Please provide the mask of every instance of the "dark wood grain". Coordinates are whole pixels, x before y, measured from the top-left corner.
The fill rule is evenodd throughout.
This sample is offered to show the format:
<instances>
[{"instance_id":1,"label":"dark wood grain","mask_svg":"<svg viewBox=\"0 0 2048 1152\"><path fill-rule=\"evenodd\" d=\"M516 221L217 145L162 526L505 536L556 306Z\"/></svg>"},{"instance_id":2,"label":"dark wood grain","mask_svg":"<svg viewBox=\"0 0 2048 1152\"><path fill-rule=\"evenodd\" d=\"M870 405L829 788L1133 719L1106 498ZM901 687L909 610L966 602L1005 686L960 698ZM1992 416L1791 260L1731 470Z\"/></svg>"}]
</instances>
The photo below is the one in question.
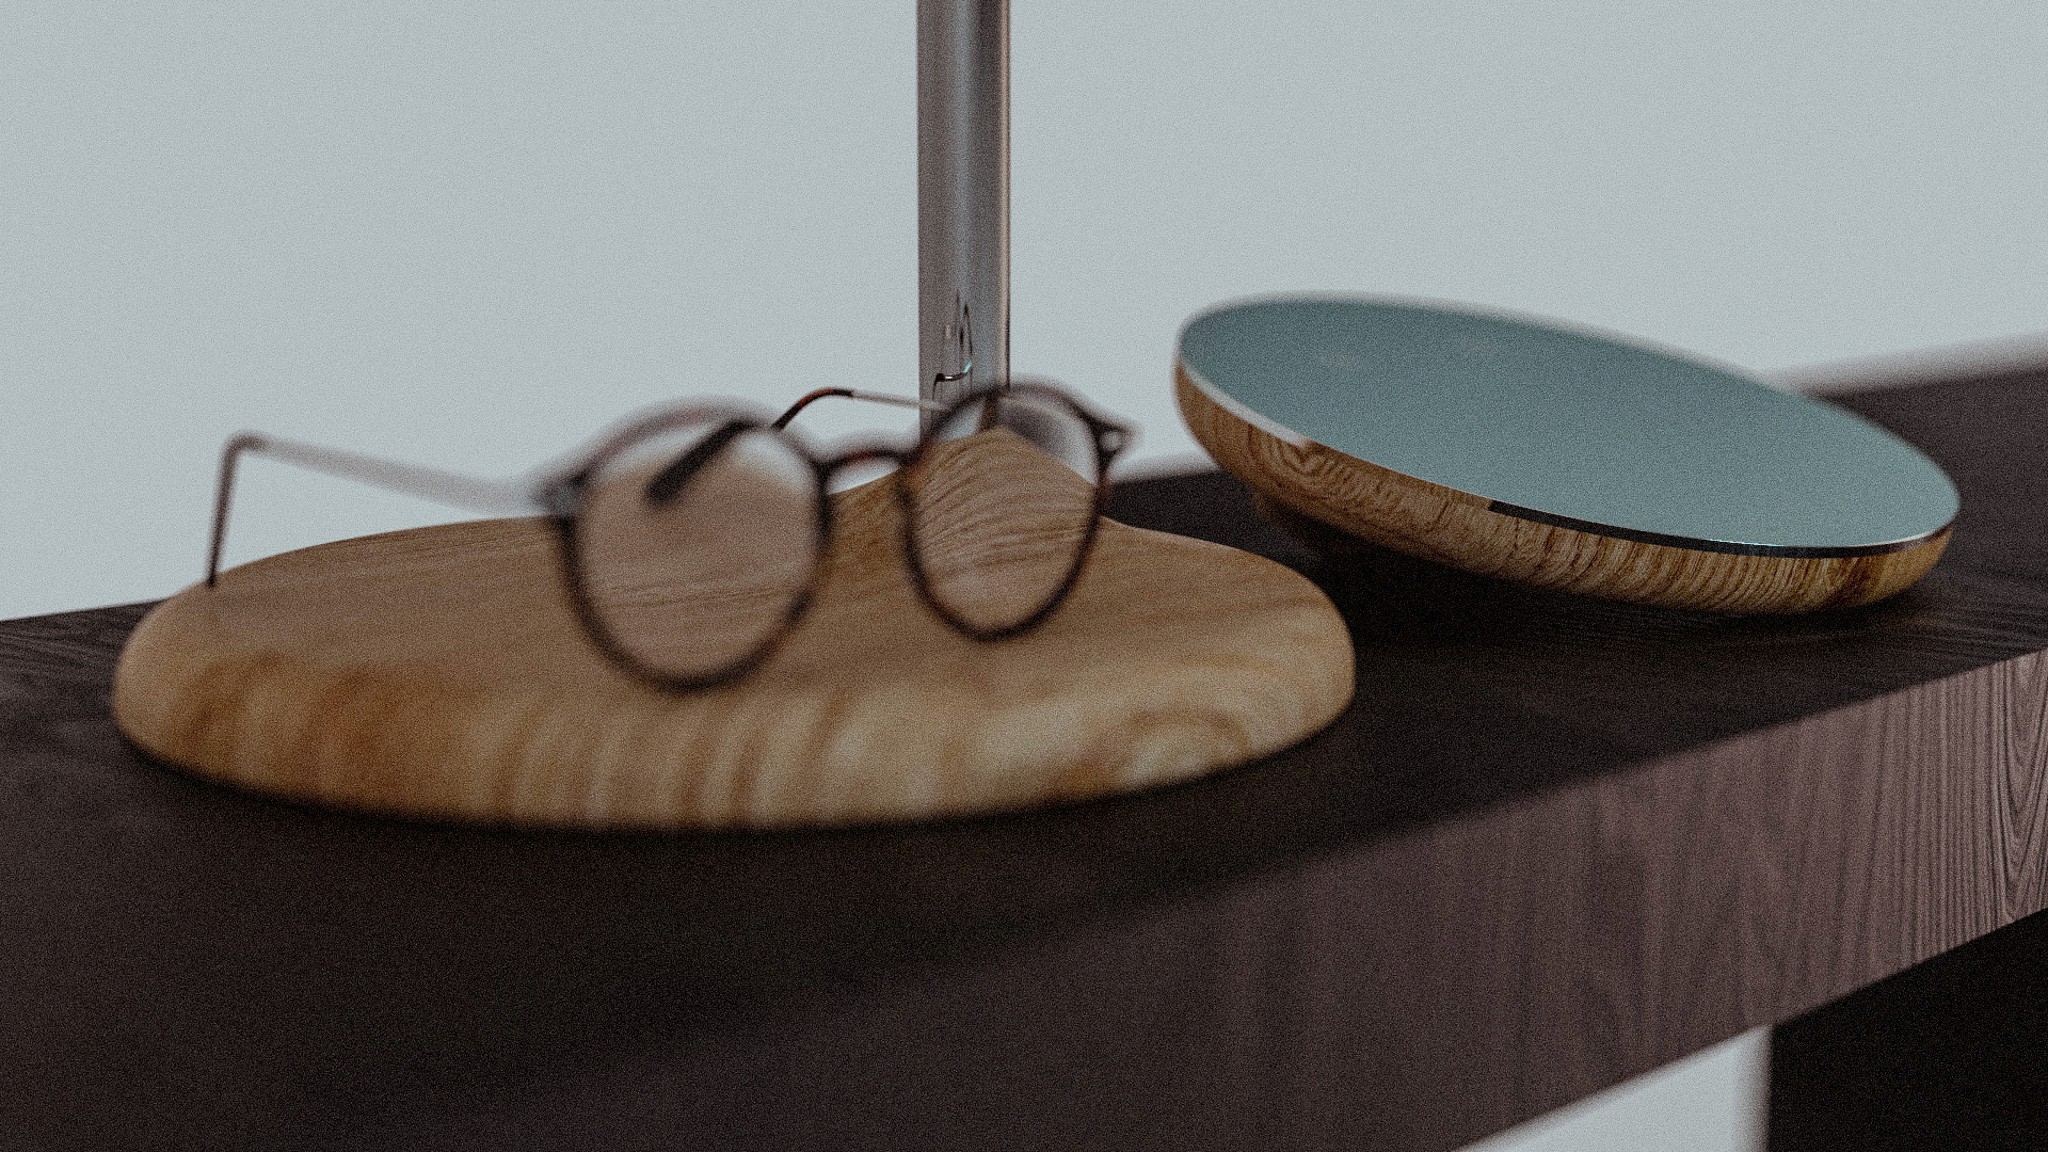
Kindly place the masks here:
<instances>
[{"instance_id":1,"label":"dark wood grain","mask_svg":"<svg viewBox=\"0 0 2048 1152\"><path fill-rule=\"evenodd\" d=\"M461 830L340 815L236 794L166 771L122 744L105 719L106 674L134 608L0 624L0 1126L40 1148L209 1147L1452 1147L1750 1027L1785 1019L2048 904L2043 885L2048 546L2030 436L2048 420L2040 375L1868 395L1852 402L1917 441L1958 477L1965 505L1954 548L1921 587L1885 605L1799 621L1743 621L1602 603L1458 576L1385 555L1332 565L1258 520L1235 482L1211 474L1133 484L1118 496L1118 518L1245 546L1301 568L1333 595L1355 633L1361 686L1354 707L1322 736L1256 766L1157 794L1018 816L895 829L752 835L602 836Z\"/></svg>"},{"instance_id":2,"label":"dark wood grain","mask_svg":"<svg viewBox=\"0 0 2048 1152\"><path fill-rule=\"evenodd\" d=\"M2042 1147L2048 1130L2048 912L2020 921L1773 1029L1769 1090L1768 1145L1776 1152L1887 1152L1908 1149L2022 1150ZM1996 547L1997 540L2048 538L2048 426L2035 399L2048 375L2020 372L1845 398L1849 403L1915 439L1942 439L1958 421L1982 427L1975 452L1958 454L1945 465L1968 488L2001 492L2001 498L1965 506L1962 563L2034 578L2048 573L2041 556ZM1919 402L1921 397L1954 397L1951 405Z\"/></svg>"}]
</instances>

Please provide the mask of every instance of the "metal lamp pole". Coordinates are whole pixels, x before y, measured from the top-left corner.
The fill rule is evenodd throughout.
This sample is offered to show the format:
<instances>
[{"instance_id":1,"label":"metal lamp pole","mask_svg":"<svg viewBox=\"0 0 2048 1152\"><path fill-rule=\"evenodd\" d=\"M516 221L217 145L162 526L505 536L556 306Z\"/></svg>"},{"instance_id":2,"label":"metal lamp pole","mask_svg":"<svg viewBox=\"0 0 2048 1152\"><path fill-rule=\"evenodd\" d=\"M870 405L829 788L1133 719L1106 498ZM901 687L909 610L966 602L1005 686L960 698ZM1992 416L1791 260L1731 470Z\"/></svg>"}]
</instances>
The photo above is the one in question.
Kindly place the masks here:
<instances>
[{"instance_id":1,"label":"metal lamp pole","mask_svg":"<svg viewBox=\"0 0 2048 1152\"><path fill-rule=\"evenodd\" d=\"M1009 370L1009 0L917 0L917 33L919 321L920 397L943 402L971 388L1007 381Z\"/></svg>"}]
</instances>

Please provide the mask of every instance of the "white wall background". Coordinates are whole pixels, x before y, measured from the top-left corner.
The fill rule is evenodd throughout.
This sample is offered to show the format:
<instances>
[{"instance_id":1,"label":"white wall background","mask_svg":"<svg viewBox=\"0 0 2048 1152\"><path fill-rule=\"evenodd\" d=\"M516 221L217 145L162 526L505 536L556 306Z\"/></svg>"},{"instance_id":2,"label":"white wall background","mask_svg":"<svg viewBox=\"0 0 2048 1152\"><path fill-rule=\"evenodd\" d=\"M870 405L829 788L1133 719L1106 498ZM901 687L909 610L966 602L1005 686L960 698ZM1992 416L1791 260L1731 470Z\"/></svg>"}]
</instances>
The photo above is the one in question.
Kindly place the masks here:
<instances>
[{"instance_id":1,"label":"white wall background","mask_svg":"<svg viewBox=\"0 0 2048 1152\"><path fill-rule=\"evenodd\" d=\"M512 472L564 450L629 409L681 395L727 392L777 402L820 378L915 389L913 4L368 0L320 4L14 0L0 8L0 618L163 596L198 575L214 454L224 435L247 426L489 473ZM2048 70L2039 65L2048 12L2037 0L1731 0L1721 3L1591 0L1112 4L1014 0L1015 358L1142 422L1150 456L1190 450L1169 402L1166 369L1177 324L1202 305L1250 292L1310 288L1422 294L1558 315L1771 370L2048 329ZM259 464L250 469L231 559L441 517L438 511ZM1742 1082L1713 1072L1708 1094Z\"/></svg>"}]
</instances>

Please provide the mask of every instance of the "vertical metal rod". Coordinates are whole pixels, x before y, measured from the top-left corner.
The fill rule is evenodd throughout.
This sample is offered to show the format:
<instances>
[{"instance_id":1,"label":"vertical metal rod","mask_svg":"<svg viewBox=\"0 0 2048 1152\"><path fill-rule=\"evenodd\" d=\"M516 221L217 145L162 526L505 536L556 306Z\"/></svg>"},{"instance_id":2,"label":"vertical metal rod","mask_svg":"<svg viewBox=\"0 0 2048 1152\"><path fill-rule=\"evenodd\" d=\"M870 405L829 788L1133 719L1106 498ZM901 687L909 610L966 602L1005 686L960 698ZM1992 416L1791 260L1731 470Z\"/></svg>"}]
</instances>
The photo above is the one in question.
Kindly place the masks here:
<instances>
[{"instance_id":1,"label":"vertical metal rod","mask_svg":"<svg viewBox=\"0 0 2048 1152\"><path fill-rule=\"evenodd\" d=\"M1009 370L1009 0L917 0L919 331L920 397L943 402L971 388L1007 381Z\"/></svg>"}]
</instances>

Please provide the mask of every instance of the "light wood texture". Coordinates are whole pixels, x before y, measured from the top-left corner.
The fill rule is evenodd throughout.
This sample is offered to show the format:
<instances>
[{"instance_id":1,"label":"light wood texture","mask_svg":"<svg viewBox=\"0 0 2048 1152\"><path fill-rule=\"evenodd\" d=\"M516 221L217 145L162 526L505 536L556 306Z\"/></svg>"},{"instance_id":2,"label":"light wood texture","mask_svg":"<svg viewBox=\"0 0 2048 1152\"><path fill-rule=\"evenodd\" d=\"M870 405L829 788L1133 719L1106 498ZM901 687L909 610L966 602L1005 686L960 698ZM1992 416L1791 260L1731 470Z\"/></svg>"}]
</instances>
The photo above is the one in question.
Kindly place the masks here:
<instances>
[{"instance_id":1,"label":"light wood texture","mask_svg":"<svg viewBox=\"0 0 2048 1152\"><path fill-rule=\"evenodd\" d=\"M1784 557L1711 552L1614 537L1495 512L1486 498L1407 476L1311 441L1304 446L1288 443L1217 404L1176 365L1176 392L1183 418L1198 442L1224 467L1273 504L1312 522L1403 553L1488 576L1622 601L1735 614L1795 613L1873 603L1917 583L1939 558L1952 534L1946 529L1923 543L1891 553L1841 557ZM1324 547L1336 542L1330 532L1306 533Z\"/></svg>"},{"instance_id":2,"label":"light wood texture","mask_svg":"<svg viewBox=\"0 0 2048 1152\"><path fill-rule=\"evenodd\" d=\"M1162 785L1254 759L1301 741L1341 711L1351 696L1354 657L1338 612L1307 579L1271 561L1212 543L1106 523L1073 598L1039 630L990 644L961 637L932 615L907 583L893 493L879 482L835 497L838 527L816 603L785 645L744 680L709 691L671 694L626 678L593 649L568 610L551 529L541 520L489 520L349 540L266 559L225 573L216 588L194 587L155 608L130 639L115 677L113 711L125 735L159 757L221 782L327 805L436 819L599 828L759 827L909 820L1028 807Z\"/></svg>"}]
</instances>

